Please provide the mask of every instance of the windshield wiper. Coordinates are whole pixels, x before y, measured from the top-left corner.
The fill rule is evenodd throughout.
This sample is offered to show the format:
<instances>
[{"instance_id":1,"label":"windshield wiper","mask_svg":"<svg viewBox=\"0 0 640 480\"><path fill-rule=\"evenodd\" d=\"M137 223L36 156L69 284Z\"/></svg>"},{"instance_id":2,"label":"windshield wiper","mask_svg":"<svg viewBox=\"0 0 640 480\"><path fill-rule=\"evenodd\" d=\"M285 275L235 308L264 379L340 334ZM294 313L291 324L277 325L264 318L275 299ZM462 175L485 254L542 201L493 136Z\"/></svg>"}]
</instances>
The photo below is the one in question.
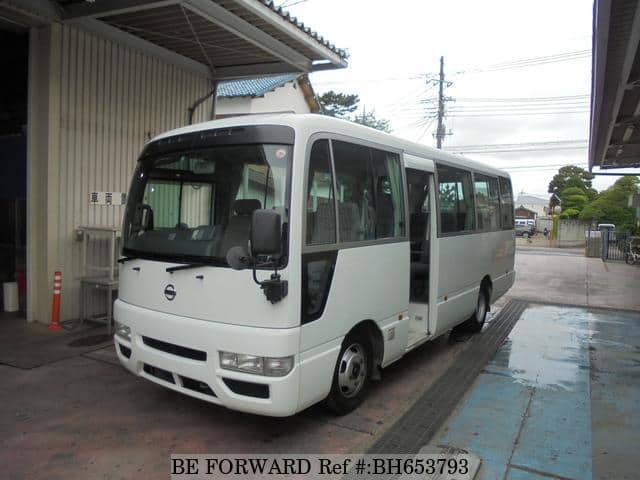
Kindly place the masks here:
<instances>
[{"instance_id":1,"label":"windshield wiper","mask_svg":"<svg viewBox=\"0 0 640 480\"><path fill-rule=\"evenodd\" d=\"M171 273L175 272L176 271L190 269L208 266L207 264L197 263L189 263L191 264L187 264L170 267L166 268L166 272Z\"/></svg>"},{"instance_id":2,"label":"windshield wiper","mask_svg":"<svg viewBox=\"0 0 640 480\"><path fill-rule=\"evenodd\" d=\"M117 260L118 263L122 264L131 260L134 260L139 258L140 257L132 256L124 256L126 257L122 257Z\"/></svg>"}]
</instances>

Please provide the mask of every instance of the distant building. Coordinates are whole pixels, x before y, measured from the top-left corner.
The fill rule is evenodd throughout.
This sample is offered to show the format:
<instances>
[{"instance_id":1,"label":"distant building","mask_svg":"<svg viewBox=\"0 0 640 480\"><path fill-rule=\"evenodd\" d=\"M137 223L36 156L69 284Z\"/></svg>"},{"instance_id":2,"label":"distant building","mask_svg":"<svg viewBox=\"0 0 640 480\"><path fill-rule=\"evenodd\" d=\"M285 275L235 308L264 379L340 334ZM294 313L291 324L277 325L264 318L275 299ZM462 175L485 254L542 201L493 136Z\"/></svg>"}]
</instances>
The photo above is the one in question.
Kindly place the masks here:
<instances>
[{"instance_id":1,"label":"distant building","mask_svg":"<svg viewBox=\"0 0 640 480\"><path fill-rule=\"evenodd\" d=\"M306 74L293 73L287 74L222 82L218 85L216 111L216 118L259 113L316 113L320 111L320 106L317 100L313 89Z\"/></svg>"},{"instance_id":2,"label":"distant building","mask_svg":"<svg viewBox=\"0 0 640 480\"><path fill-rule=\"evenodd\" d=\"M535 211L528 209L521 205L515 209L515 218L533 219L535 220L537 216L537 214Z\"/></svg>"},{"instance_id":3,"label":"distant building","mask_svg":"<svg viewBox=\"0 0 640 480\"><path fill-rule=\"evenodd\" d=\"M547 214L546 209L548 209L549 203L549 199L544 197L522 193L521 192L517 199L515 204L521 208L526 209L535 213L534 217L524 217L527 218L534 218L537 216L543 216Z\"/></svg>"}]
</instances>

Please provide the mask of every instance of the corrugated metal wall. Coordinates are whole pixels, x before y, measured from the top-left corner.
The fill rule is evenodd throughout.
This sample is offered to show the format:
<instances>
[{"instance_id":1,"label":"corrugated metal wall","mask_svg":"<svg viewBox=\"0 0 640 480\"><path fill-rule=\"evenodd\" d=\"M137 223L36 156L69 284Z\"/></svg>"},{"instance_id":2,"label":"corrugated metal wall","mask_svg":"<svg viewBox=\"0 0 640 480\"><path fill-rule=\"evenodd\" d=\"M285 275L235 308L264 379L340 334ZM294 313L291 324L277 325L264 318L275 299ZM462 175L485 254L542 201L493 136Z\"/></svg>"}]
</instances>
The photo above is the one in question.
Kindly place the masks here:
<instances>
[{"instance_id":1,"label":"corrugated metal wall","mask_svg":"<svg viewBox=\"0 0 640 480\"><path fill-rule=\"evenodd\" d=\"M59 149L60 159L58 222L58 264L64 275L63 319L76 318L79 312L79 278L83 273L81 269L81 243L74 240L74 230L81 225L120 227L124 206L90 206L89 195L90 191L127 192L135 161L145 142L157 134L187 124L188 108L211 89L209 80L129 48L64 25L59 44L61 56L60 127ZM211 109L210 102L204 102L195 113L194 122L207 120ZM106 261L106 248L99 252L89 250L89 257L101 263Z\"/></svg>"}]
</instances>

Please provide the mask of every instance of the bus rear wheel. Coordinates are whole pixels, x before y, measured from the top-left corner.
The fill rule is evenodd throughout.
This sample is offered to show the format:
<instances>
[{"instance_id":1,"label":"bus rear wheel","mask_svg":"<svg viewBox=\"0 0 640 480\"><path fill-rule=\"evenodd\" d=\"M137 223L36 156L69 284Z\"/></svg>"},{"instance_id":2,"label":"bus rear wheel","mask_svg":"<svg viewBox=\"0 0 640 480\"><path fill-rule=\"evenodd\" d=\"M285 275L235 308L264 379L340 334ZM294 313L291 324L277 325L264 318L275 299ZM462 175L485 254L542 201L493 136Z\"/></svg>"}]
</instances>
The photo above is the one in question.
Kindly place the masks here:
<instances>
[{"instance_id":1,"label":"bus rear wheel","mask_svg":"<svg viewBox=\"0 0 640 480\"><path fill-rule=\"evenodd\" d=\"M331 411L339 415L344 415L352 411L360 405L366 396L366 392L370 379L372 364L372 350L366 335L356 332L348 335L343 343L334 371L331 391L326 400L326 404Z\"/></svg>"}]
</instances>

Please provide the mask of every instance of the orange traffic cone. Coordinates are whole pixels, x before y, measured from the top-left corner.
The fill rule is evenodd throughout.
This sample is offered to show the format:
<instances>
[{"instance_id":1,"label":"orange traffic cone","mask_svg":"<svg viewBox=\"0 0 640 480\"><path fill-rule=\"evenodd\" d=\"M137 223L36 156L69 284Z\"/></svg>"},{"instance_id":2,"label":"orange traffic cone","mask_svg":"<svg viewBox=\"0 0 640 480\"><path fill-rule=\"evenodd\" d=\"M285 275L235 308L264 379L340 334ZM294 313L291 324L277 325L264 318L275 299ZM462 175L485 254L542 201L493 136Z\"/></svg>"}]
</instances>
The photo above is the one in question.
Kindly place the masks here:
<instances>
[{"instance_id":1,"label":"orange traffic cone","mask_svg":"<svg viewBox=\"0 0 640 480\"><path fill-rule=\"evenodd\" d=\"M62 328L60 324L60 299L61 293L62 273L57 270L54 274L54 289L53 293L52 314L51 322L47 329L51 330L61 330Z\"/></svg>"}]
</instances>

